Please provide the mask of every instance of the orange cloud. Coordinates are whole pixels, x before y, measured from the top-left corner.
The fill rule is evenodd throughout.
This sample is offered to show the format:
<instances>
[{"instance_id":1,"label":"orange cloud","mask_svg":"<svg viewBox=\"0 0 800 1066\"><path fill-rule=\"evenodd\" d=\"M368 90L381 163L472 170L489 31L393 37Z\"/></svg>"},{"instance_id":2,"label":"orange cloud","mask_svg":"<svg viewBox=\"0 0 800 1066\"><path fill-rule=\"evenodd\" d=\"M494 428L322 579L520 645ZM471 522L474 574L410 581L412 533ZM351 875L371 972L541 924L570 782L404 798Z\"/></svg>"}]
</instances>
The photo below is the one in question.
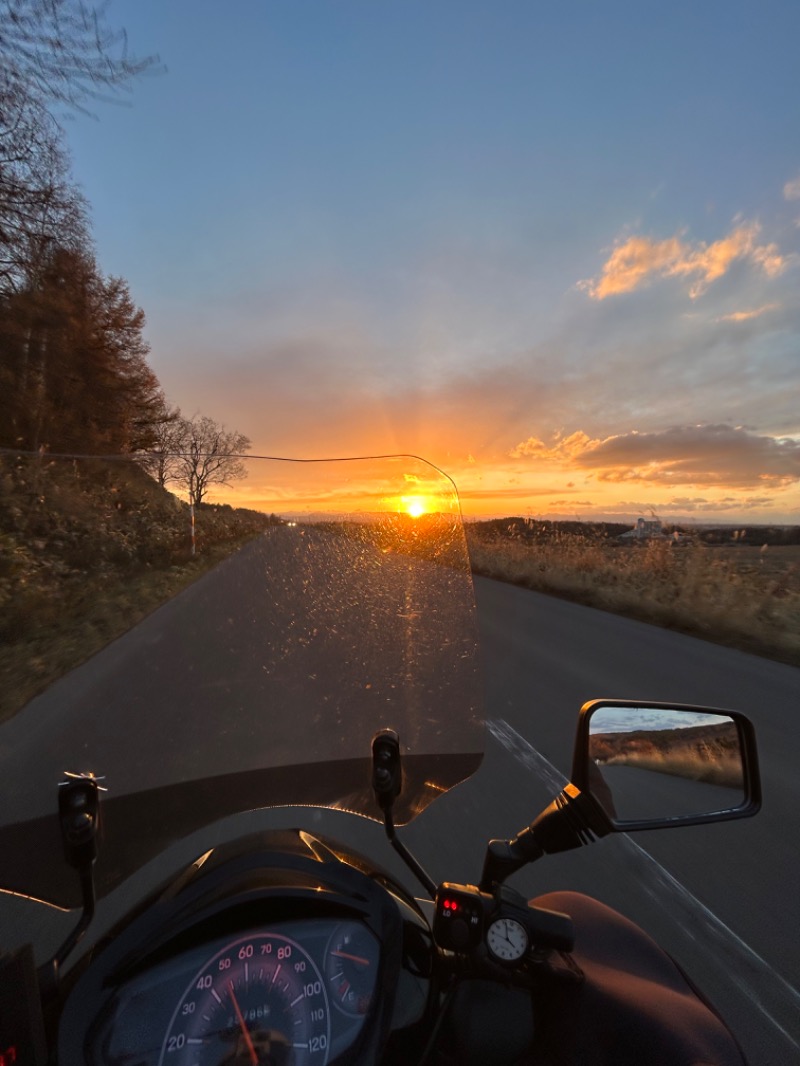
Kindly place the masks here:
<instances>
[{"instance_id":1,"label":"orange cloud","mask_svg":"<svg viewBox=\"0 0 800 1066\"><path fill-rule=\"evenodd\" d=\"M799 176L787 182L784 186L783 192L785 200L795 200L800 199L800 174Z\"/></svg>"},{"instance_id":2,"label":"orange cloud","mask_svg":"<svg viewBox=\"0 0 800 1066\"><path fill-rule=\"evenodd\" d=\"M580 282L592 298L599 300L635 290L651 275L669 271L674 264L680 260L684 252L685 245L676 237L661 241L654 241L645 237L632 237L615 249L603 267L599 280Z\"/></svg>"},{"instance_id":3,"label":"orange cloud","mask_svg":"<svg viewBox=\"0 0 800 1066\"><path fill-rule=\"evenodd\" d=\"M531 437L517 445L510 453L511 458L526 458L535 457L548 460L558 460L568 462L577 458L598 442L591 439L588 435L581 431L577 431L566 438L556 438L554 445L549 445L537 438Z\"/></svg>"},{"instance_id":4,"label":"orange cloud","mask_svg":"<svg viewBox=\"0 0 800 1066\"><path fill-rule=\"evenodd\" d=\"M732 322L737 323L752 320L772 311L779 309L780 304L776 303L771 303L752 310L734 312L730 314L718 317L716 321L721 322Z\"/></svg>"},{"instance_id":5,"label":"orange cloud","mask_svg":"<svg viewBox=\"0 0 800 1066\"><path fill-rule=\"evenodd\" d=\"M775 244L757 245L760 228L757 223L746 223L736 227L729 235L708 245L703 242L692 244L675 237L659 241L646 237L634 236L617 246L603 266L599 278L578 283L593 299L600 300L636 290L656 277L686 277L693 280L688 293L692 299L702 294L710 284L725 275L735 260L748 259L771 278L785 269L786 261Z\"/></svg>"}]
</instances>

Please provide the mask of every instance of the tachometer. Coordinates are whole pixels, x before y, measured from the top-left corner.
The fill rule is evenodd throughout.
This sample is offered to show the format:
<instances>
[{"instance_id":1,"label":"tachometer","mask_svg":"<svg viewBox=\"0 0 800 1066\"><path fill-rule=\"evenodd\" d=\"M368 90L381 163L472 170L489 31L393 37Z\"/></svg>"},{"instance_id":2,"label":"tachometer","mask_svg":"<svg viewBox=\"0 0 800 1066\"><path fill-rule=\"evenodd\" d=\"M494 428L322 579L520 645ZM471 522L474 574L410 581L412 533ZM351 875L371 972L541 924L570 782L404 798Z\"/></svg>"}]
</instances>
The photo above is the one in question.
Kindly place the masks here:
<instances>
[{"instance_id":1,"label":"tachometer","mask_svg":"<svg viewBox=\"0 0 800 1066\"><path fill-rule=\"evenodd\" d=\"M232 942L219 951L196 973L174 1011L161 1052L158 1066L219 1066L238 1063L275 1066L323 1066L327 1063L330 1040L329 1004L325 986L316 964L298 943L276 933L254 934Z\"/></svg>"}]
</instances>

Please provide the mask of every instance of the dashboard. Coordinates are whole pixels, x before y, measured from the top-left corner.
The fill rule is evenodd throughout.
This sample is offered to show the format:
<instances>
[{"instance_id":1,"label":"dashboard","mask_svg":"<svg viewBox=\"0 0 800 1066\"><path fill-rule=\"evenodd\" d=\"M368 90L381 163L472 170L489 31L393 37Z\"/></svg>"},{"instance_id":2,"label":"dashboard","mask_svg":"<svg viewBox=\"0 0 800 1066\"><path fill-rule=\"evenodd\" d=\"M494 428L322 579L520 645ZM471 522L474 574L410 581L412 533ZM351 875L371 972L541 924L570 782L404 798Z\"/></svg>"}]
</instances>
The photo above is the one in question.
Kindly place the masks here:
<instances>
[{"instance_id":1,"label":"dashboard","mask_svg":"<svg viewBox=\"0 0 800 1066\"><path fill-rule=\"evenodd\" d=\"M202 1066L226 1062L321 1064L336 1059L358 1039L375 994L380 961L380 944L366 926L355 920L310 919L247 929L232 938L222 937L186 951L120 985L90 1031L84 1051L89 1064L121 1063L160 1066Z\"/></svg>"},{"instance_id":2,"label":"dashboard","mask_svg":"<svg viewBox=\"0 0 800 1066\"><path fill-rule=\"evenodd\" d=\"M253 834L206 853L139 905L86 954L65 983L57 1037L59 1066L217 1066L223 1064L315 1066L377 1061L387 1046L421 1023L429 1002L432 942L428 924L411 897L355 854L301 830Z\"/></svg>"}]
</instances>

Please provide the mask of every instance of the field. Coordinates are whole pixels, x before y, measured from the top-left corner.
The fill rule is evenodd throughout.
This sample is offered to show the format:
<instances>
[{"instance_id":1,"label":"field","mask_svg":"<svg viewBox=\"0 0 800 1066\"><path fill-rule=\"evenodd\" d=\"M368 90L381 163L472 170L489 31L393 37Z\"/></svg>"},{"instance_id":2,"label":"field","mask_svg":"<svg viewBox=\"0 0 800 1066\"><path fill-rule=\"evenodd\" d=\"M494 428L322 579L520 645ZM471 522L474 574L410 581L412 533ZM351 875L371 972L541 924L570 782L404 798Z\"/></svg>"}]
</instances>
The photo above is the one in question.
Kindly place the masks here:
<instances>
[{"instance_id":1,"label":"field","mask_svg":"<svg viewBox=\"0 0 800 1066\"><path fill-rule=\"evenodd\" d=\"M600 766L628 766L739 790L743 789L742 766L736 725L729 719L725 723L677 729L636 731L593 734L590 739L590 756Z\"/></svg>"},{"instance_id":2,"label":"field","mask_svg":"<svg viewBox=\"0 0 800 1066\"><path fill-rule=\"evenodd\" d=\"M504 532L501 523L474 523L466 529L473 570L477 573L684 632L800 666L800 544L705 543L698 537L677 543L668 539L626 543L599 530L564 532L552 527L525 536L518 525L509 525Z\"/></svg>"}]
</instances>

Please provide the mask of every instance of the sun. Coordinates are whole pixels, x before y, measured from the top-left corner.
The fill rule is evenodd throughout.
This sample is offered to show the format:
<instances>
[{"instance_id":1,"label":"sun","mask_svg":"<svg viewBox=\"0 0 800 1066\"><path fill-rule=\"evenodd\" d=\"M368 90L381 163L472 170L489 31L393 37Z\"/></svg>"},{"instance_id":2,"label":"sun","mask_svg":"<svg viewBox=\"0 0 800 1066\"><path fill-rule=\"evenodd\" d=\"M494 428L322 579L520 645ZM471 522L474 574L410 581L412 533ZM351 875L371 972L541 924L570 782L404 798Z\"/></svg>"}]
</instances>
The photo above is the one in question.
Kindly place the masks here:
<instances>
[{"instance_id":1,"label":"sun","mask_svg":"<svg viewBox=\"0 0 800 1066\"><path fill-rule=\"evenodd\" d=\"M419 496L410 496L406 497L402 497L402 504L407 514L414 519L418 518L427 513L427 505L425 499Z\"/></svg>"}]
</instances>

